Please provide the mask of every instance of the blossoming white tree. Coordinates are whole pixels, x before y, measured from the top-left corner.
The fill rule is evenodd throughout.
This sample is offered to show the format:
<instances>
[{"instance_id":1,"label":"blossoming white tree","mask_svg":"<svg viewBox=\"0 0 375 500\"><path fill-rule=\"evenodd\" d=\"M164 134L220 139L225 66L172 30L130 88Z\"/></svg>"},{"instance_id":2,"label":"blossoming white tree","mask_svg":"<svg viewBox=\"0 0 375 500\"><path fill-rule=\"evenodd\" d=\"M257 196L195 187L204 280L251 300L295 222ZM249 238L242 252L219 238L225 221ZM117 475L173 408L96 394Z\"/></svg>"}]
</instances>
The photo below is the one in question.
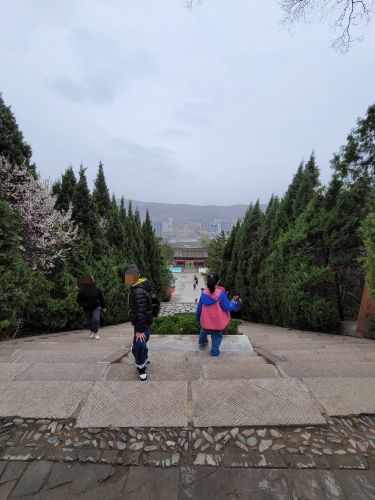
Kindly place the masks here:
<instances>
[{"instance_id":1,"label":"blossoming white tree","mask_svg":"<svg viewBox=\"0 0 375 500\"><path fill-rule=\"evenodd\" d=\"M18 216L19 222L19 234L21 238L21 248L27 261L33 269L46 270L53 268L55 260L65 254L69 249L73 241L76 237L77 231L71 219L71 210L62 213L55 209L55 197L51 192L48 183L35 179L27 169L21 166L15 166L3 157L0 157L0 176L1 182L0 187L3 198Z\"/></svg>"}]
</instances>

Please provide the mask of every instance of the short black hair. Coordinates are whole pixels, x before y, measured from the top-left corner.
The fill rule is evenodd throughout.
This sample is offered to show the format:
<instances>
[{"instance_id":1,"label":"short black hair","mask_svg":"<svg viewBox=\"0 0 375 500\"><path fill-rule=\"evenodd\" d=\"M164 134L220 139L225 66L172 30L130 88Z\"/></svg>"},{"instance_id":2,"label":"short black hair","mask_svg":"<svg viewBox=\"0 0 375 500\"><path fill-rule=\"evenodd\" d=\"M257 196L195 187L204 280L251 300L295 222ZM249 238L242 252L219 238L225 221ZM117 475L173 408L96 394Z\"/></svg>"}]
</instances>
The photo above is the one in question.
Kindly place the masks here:
<instances>
[{"instance_id":1,"label":"short black hair","mask_svg":"<svg viewBox=\"0 0 375 500\"><path fill-rule=\"evenodd\" d=\"M139 269L137 265L135 264L130 264L125 268L124 273L126 274L139 275Z\"/></svg>"}]
</instances>

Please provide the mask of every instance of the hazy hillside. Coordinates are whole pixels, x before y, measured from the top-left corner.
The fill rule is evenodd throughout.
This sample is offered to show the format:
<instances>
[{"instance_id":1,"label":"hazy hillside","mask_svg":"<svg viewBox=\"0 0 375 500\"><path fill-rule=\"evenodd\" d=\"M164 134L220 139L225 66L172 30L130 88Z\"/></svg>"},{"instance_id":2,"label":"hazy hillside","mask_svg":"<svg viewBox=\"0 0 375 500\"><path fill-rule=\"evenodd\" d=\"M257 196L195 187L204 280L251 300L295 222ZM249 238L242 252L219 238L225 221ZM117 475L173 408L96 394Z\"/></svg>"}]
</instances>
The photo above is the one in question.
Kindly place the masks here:
<instances>
[{"instance_id":1,"label":"hazy hillside","mask_svg":"<svg viewBox=\"0 0 375 500\"><path fill-rule=\"evenodd\" d=\"M168 221L169 217L173 217L173 223L176 228L192 222L199 223L203 225L214 221L214 219L221 219L230 222L235 221L239 218L243 217L248 207L247 205L218 206L212 205L204 206L184 204L173 204L150 202L144 202L133 200L132 202L134 207L138 207L142 218L145 216L146 208L148 208L153 221L159 221L163 222Z\"/></svg>"}]
</instances>

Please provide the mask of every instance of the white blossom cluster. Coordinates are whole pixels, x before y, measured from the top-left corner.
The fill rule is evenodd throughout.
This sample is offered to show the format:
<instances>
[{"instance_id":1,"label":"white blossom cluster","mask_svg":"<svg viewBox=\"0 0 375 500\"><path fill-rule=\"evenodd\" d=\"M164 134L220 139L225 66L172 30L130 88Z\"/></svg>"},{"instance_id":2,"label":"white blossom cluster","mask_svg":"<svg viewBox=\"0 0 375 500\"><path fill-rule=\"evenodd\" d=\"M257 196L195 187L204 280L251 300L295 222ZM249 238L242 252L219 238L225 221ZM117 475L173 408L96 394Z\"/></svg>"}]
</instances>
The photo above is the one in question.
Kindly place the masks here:
<instances>
[{"instance_id":1,"label":"white blossom cluster","mask_svg":"<svg viewBox=\"0 0 375 500\"><path fill-rule=\"evenodd\" d=\"M71 210L65 213L60 212L54 208L56 199L52 193L48 184L34 178L26 168L14 165L4 158L0 156L0 187L2 196L13 211L18 217L19 234L21 238L21 248L28 263L33 269L47 270L53 268L55 260L66 253L70 247L77 234L77 230L74 226L71 217Z\"/></svg>"}]
</instances>

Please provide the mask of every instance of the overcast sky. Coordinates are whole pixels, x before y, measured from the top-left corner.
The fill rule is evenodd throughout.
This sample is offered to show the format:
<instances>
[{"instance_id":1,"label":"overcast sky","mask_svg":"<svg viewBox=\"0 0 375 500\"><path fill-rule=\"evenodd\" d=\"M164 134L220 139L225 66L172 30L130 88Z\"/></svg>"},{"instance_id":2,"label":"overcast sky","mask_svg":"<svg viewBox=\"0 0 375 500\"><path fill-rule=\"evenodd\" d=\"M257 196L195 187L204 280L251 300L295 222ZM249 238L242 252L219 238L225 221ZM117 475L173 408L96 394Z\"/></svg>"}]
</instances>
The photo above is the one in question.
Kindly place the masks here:
<instances>
[{"instance_id":1,"label":"overcast sky","mask_svg":"<svg viewBox=\"0 0 375 500\"><path fill-rule=\"evenodd\" d=\"M31 145L42 178L57 179L70 163L77 169L82 161L91 185L99 162L103 161L108 185L117 195L140 200L178 203L221 204L248 203L258 199L265 203L273 192L283 194L300 162L315 150L324 183L329 179L331 154L338 149L357 120L375 100L375 25L364 29L365 39L344 58L329 47L334 34L326 23L299 24L291 33L280 27L282 13L277 0L206 0L191 12L184 7L184 0L14 0L3 3L0 12L0 90L6 103L11 105L26 139Z\"/></svg>"}]
</instances>

